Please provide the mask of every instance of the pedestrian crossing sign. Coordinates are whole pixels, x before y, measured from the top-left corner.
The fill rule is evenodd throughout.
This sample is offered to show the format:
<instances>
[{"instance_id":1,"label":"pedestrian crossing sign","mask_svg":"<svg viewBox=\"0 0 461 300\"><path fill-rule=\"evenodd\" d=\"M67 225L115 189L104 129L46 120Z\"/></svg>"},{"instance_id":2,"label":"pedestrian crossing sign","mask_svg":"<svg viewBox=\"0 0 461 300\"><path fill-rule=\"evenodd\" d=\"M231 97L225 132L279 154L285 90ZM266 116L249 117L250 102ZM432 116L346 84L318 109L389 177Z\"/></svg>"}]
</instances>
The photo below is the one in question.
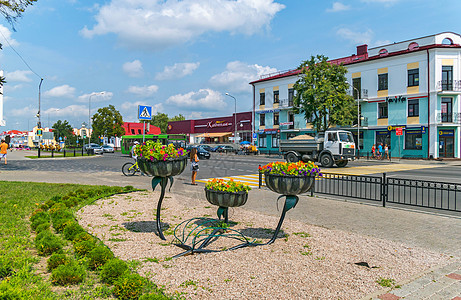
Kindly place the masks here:
<instances>
[{"instance_id":1,"label":"pedestrian crossing sign","mask_svg":"<svg viewBox=\"0 0 461 300\"><path fill-rule=\"evenodd\" d=\"M151 120L152 118L152 106L147 106L139 105L138 108L138 119L141 120Z\"/></svg>"}]
</instances>

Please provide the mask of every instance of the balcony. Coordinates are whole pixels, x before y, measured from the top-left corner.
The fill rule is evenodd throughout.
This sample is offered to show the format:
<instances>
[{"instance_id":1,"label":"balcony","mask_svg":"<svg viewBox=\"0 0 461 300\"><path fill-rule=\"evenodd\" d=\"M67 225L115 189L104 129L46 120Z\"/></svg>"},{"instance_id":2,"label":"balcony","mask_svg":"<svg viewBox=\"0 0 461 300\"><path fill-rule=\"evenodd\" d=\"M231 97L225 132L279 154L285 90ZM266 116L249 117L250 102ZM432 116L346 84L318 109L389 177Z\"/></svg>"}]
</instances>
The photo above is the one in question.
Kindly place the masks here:
<instances>
[{"instance_id":1,"label":"balcony","mask_svg":"<svg viewBox=\"0 0 461 300\"><path fill-rule=\"evenodd\" d=\"M299 129L300 127L300 123L299 121L297 122L281 122L279 126L280 131L289 130Z\"/></svg>"},{"instance_id":2,"label":"balcony","mask_svg":"<svg viewBox=\"0 0 461 300\"><path fill-rule=\"evenodd\" d=\"M461 80L457 80L449 81L445 80L441 80L437 82L436 90L439 92L447 91L460 92L461 92Z\"/></svg>"},{"instance_id":3,"label":"balcony","mask_svg":"<svg viewBox=\"0 0 461 300\"><path fill-rule=\"evenodd\" d=\"M366 89L361 89L360 92L359 99L368 99L368 90ZM355 99L356 99L356 90L352 88L349 88L347 92L347 94L351 96Z\"/></svg>"},{"instance_id":4,"label":"balcony","mask_svg":"<svg viewBox=\"0 0 461 300\"><path fill-rule=\"evenodd\" d=\"M293 107L293 100L287 99L280 99L279 104L279 108L289 108Z\"/></svg>"},{"instance_id":5,"label":"balcony","mask_svg":"<svg viewBox=\"0 0 461 300\"><path fill-rule=\"evenodd\" d=\"M461 124L461 113L453 113L451 114L438 112L436 115L436 123L452 123Z\"/></svg>"}]
</instances>

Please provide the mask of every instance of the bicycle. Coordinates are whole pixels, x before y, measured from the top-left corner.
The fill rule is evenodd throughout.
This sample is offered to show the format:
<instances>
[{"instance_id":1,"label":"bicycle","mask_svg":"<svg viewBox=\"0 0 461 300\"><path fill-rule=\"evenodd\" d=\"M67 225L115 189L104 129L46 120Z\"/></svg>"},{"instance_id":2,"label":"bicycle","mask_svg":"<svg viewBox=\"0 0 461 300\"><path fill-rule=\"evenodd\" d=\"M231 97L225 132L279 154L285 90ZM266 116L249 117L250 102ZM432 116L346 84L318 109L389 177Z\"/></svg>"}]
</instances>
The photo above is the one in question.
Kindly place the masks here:
<instances>
[{"instance_id":1,"label":"bicycle","mask_svg":"<svg viewBox=\"0 0 461 300\"><path fill-rule=\"evenodd\" d=\"M137 161L135 163L129 162L125 163L122 167L122 173L126 176L132 176L136 174L137 172L141 172L141 171L138 166Z\"/></svg>"}]
</instances>

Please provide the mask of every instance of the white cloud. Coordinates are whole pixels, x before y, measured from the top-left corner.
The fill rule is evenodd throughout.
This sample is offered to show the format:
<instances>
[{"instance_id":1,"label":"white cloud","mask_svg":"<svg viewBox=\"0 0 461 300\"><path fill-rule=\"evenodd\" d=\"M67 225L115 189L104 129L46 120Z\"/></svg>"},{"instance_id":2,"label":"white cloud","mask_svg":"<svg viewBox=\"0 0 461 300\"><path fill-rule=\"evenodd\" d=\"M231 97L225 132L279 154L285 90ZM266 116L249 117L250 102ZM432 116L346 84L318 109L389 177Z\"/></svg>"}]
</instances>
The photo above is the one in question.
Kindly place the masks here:
<instances>
[{"instance_id":1,"label":"white cloud","mask_svg":"<svg viewBox=\"0 0 461 300\"><path fill-rule=\"evenodd\" d=\"M26 70L15 70L17 71L9 72L5 72L5 77L7 82L30 82L33 80L28 77L34 73L32 71Z\"/></svg>"},{"instance_id":2,"label":"white cloud","mask_svg":"<svg viewBox=\"0 0 461 300\"><path fill-rule=\"evenodd\" d=\"M327 9L327 12L336 12L345 11L350 9L350 6L348 5L346 5L340 2L334 2L332 8Z\"/></svg>"},{"instance_id":3,"label":"white cloud","mask_svg":"<svg viewBox=\"0 0 461 300\"><path fill-rule=\"evenodd\" d=\"M133 48L141 48L155 51L171 46L185 43L207 32L219 32L242 33L250 35L260 31L264 28L268 27L275 14L282 10L285 6L270 0L216 0L212 1L203 0L164 1L156 0L112 0L108 4L101 6L96 17L96 25L92 28L84 27L80 33L85 37L90 38L94 36L112 33L117 35L122 45Z\"/></svg>"},{"instance_id":4,"label":"white cloud","mask_svg":"<svg viewBox=\"0 0 461 300\"><path fill-rule=\"evenodd\" d=\"M224 100L222 94L216 91L209 89L201 89L196 92L191 92L184 94L173 95L167 99L166 104L173 105L185 109L196 111L220 111L226 108L227 104Z\"/></svg>"},{"instance_id":5,"label":"white cloud","mask_svg":"<svg viewBox=\"0 0 461 300\"><path fill-rule=\"evenodd\" d=\"M156 75L155 79L159 80L178 79L191 74L199 67L200 63L196 62L198 63L176 63L172 66L165 66L164 70Z\"/></svg>"},{"instance_id":6,"label":"white cloud","mask_svg":"<svg viewBox=\"0 0 461 300\"><path fill-rule=\"evenodd\" d=\"M349 29L345 28L339 28L336 33L343 38L347 40L349 40L355 43L356 44L370 44L373 36L374 35L373 31L369 29L364 32L355 32Z\"/></svg>"},{"instance_id":7,"label":"white cloud","mask_svg":"<svg viewBox=\"0 0 461 300\"><path fill-rule=\"evenodd\" d=\"M255 64L250 65L243 62L237 61L227 63L226 70L221 73L215 75L211 77L210 82L213 86L218 87L227 91L236 92L247 92L251 90L251 85L250 87L249 82L259 79L260 75L272 73L277 71L277 69L266 66L262 66Z\"/></svg>"},{"instance_id":8,"label":"white cloud","mask_svg":"<svg viewBox=\"0 0 461 300\"><path fill-rule=\"evenodd\" d=\"M128 88L128 92L136 95L140 97L149 97L151 96L158 91L159 87L156 85L151 85L149 86L131 86Z\"/></svg>"},{"instance_id":9,"label":"white cloud","mask_svg":"<svg viewBox=\"0 0 461 300\"><path fill-rule=\"evenodd\" d=\"M25 107L11 109L9 113L12 116L25 116L29 117L34 116L36 115L38 111L37 107L31 106L27 106ZM36 120L38 119L33 119Z\"/></svg>"},{"instance_id":10,"label":"white cloud","mask_svg":"<svg viewBox=\"0 0 461 300\"><path fill-rule=\"evenodd\" d=\"M91 97L91 102L93 103L99 102L103 102L112 99L114 93L105 91L103 92L95 92L88 94L86 94L79 96L77 101L80 102L89 102L90 100L90 95Z\"/></svg>"},{"instance_id":11,"label":"white cloud","mask_svg":"<svg viewBox=\"0 0 461 300\"><path fill-rule=\"evenodd\" d=\"M124 63L122 67L123 71L131 77L138 77L138 78L143 76L144 72L142 65L142 64L139 60L135 60L133 61Z\"/></svg>"},{"instance_id":12,"label":"white cloud","mask_svg":"<svg viewBox=\"0 0 461 300\"><path fill-rule=\"evenodd\" d=\"M1 31L0 38L0 42L4 47L8 47L10 45L14 47L19 45L19 43L11 37L12 33L8 28L2 25L0 25L0 33ZM5 39L6 37L6 41ZM8 43L9 41L9 45Z\"/></svg>"},{"instance_id":13,"label":"white cloud","mask_svg":"<svg viewBox=\"0 0 461 300\"><path fill-rule=\"evenodd\" d=\"M73 97L75 92L75 88L68 85L61 85L63 86L58 86L53 88L49 90L44 93L44 96L53 97L65 97L69 98Z\"/></svg>"}]
</instances>

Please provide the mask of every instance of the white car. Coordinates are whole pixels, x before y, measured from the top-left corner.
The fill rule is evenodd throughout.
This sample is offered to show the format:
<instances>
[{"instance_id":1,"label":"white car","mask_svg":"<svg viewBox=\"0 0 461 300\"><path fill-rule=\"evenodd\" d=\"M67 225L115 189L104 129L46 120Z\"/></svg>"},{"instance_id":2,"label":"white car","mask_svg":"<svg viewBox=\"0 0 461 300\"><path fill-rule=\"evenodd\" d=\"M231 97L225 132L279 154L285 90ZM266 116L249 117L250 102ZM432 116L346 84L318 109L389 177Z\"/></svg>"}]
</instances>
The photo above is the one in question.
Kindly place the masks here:
<instances>
[{"instance_id":1,"label":"white car","mask_svg":"<svg viewBox=\"0 0 461 300\"><path fill-rule=\"evenodd\" d=\"M114 153L114 148L111 146L106 144L102 146L104 152L110 153Z\"/></svg>"},{"instance_id":2,"label":"white car","mask_svg":"<svg viewBox=\"0 0 461 300\"><path fill-rule=\"evenodd\" d=\"M88 153L93 152L95 154L103 154L104 150L102 149L104 148L99 145L94 143L90 143L92 144L87 145L89 144L84 145L84 150Z\"/></svg>"}]
</instances>

